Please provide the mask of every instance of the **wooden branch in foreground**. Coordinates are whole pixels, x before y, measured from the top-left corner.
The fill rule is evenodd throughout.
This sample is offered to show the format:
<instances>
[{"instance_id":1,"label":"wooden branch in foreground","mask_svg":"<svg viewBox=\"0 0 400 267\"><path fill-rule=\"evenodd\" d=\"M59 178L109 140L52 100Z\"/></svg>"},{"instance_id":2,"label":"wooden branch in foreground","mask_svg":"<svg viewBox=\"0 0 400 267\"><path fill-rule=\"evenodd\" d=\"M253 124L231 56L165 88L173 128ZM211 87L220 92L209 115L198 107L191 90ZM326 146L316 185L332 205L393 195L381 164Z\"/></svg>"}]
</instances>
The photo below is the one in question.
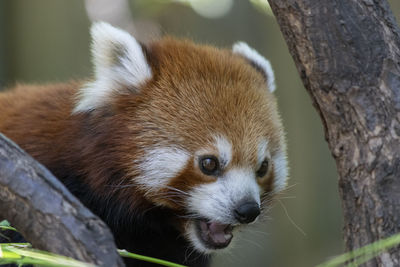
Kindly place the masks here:
<instances>
[{"instance_id":1,"label":"wooden branch in foreground","mask_svg":"<svg viewBox=\"0 0 400 267\"><path fill-rule=\"evenodd\" d=\"M0 216L10 221L13 226L36 248L56 253L101 266L124 266L123 262L117 252L113 237L108 227L77 200L47 169L32 158L10 140L0 134Z\"/></svg>"}]
</instances>

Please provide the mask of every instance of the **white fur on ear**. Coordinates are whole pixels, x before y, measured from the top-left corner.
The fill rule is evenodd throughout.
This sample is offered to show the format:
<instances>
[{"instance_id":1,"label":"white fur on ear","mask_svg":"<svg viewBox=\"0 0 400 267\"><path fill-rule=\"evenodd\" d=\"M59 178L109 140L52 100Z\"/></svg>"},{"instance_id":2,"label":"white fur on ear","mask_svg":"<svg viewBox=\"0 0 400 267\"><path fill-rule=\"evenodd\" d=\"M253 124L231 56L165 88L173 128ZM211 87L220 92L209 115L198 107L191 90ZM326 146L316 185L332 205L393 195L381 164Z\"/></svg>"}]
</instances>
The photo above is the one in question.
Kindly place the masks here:
<instances>
[{"instance_id":1,"label":"white fur on ear","mask_svg":"<svg viewBox=\"0 0 400 267\"><path fill-rule=\"evenodd\" d=\"M75 113L93 110L107 103L113 93L117 93L123 88L128 88L134 91L138 91L140 85L152 78L152 71L147 61L142 48L135 38L128 33L120 29L116 28L105 22L98 22L91 27L92 45L92 54L95 71L95 77L94 81L87 83L80 89L78 102L74 110Z\"/></svg>"},{"instance_id":2,"label":"white fur on ear","mask_svg":"<svg viewBox=\"0 0 400 267\"><path fill-rule=\"evenodd\" d=\"M276 88L275 81L275 77L270 62L257 52L257 51L250 47L244 42L238 42L234 44L232 49L233 53L238 54L244 57L252 63L258 69L263 72L267 80L267 84L268 88L271 92L274 92Z\"/></svg>"}]
</instances>

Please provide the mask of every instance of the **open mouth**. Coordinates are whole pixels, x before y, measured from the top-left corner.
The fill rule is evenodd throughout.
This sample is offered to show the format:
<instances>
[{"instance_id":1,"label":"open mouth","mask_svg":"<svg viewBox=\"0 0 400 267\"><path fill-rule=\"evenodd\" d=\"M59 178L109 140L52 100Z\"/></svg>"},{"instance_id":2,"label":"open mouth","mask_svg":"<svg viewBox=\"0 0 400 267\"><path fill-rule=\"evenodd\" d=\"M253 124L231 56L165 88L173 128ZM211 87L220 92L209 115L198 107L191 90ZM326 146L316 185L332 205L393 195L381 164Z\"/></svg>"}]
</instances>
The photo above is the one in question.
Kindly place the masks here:
<instances>
[{"instance_id":1,"label":"open mouth","mask_svg":"<svg viewBox=\"0 0 400 267\"><path fill-rule=\"evenodd\" d=\"M233 226L229 224L224 224L217 222L210 221L205 219L199 219L195 221L196 225L197 234L199 238L204 244L208 249L220 249L225 248L229 245L231 241L233 236L232 232Z\"/></svg>"}]
</instances>

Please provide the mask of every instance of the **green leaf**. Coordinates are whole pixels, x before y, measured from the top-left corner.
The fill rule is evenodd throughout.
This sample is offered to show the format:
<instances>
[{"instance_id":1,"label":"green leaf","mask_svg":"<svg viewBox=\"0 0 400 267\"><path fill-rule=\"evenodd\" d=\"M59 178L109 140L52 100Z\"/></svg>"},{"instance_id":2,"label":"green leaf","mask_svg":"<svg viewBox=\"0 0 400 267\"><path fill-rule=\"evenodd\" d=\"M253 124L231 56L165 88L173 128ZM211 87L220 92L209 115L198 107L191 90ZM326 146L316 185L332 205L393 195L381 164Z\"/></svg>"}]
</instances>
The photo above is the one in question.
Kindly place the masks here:
<instances>
[{"instance_id":1,"label":"green leaf","mask_svg":"<svg viewBox=\"0 0 400 267\"><path fill-rule=\"evenodd\" d=\"M10 223L6 220L4 220L0 222L0 226L3 226L10 227Z\"/></svg>"},{"instance_id":2,"label":"green leaf","mask_svg":"<svg viewBox=\"0 0 400 267\"><path fill-rule=\"evenodd\" d=\"M4 220L0 222L0 229L3 230L7 230L18 231L13 227L11 227L10 223L6 220Z\"/></svg>"},{"instance_id":3,"label":"green leaf","mask_svg":"<svg viewBox=\"0 0 400 267\"><path fill-rule=\"evenodd\" d=\"M400 244L400 233L392 236L385 239L379 240L373 243L367 245L360 248L338 256L331 259L315 267L335 267L340 266L348 262L353 261L345 266L350 267L356 267L377 256L381 253L395 246Z\"/></svg>"},{"instance_id":4,"label":"green leaf","mask_svg":"<svg viewBox=\"0 0 400 267\"><path fill-rule=\"evenodd\" d=\"M150 262L165 266L172 267L186 267L186 266L178 264L163 260L155 258L139 255L134 253L128 252L125 250L118 250L119 254L123 257L127 257L136 259L148 262Z\"/></svg>"},{"instance_id":5,"label":"green leaf","mask_svg":"<svg viewBox=\"0 0 400 267\"><path fill-rule=\"evenodd\" d=\"M95 267L95 265L78 261L74 259L59 255L51 253L38 250L31 249L29 244L25 243L2 243L0 246L1 255L0 253L0 263L12 263L22 265L31 264L38 265L46 267Z\"/></svg>"}]
</instances>

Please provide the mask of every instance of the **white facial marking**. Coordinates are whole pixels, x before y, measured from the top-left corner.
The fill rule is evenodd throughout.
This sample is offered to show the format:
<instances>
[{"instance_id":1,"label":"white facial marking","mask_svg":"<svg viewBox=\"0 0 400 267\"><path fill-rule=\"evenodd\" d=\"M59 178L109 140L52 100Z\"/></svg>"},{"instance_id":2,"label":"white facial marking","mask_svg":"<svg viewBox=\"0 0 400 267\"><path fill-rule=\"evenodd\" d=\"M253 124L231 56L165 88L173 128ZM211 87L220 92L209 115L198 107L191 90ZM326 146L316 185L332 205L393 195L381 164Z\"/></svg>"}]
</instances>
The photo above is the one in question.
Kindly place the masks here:
<instances>
[{"instance_id":1,"label":"white facial marking","mask_svg":"<svg viewBox=\"0 0 400 267\"><path fill-rule=\"evenodd\" d=\"M186 165L190 157L189 153L182 149L175 147L157 147L148 151L145 156L143 161L140 161L138 165L141 175L135 178L135 182L146 188L148 192L156 192L160 189L164 187L169 183L170 179L176 176Z\"/></svg>"},{"instance_id":2,"label":"white facial marking","mask_svg":"<svg viewBox=\"0 0 400 267\"><path fill-rule=\"evenodd\" d=\"M190 222L186 229L186 235L188 239L189 240L190 240L193 247L198 251L200 251L206 254L212 253L214 251L209 249L198 239L197 233L196 226L194 222Z\"/></svg>"},{"instance_id":3,"label":"white facial marking","mask_svg":"<svg viewBox=\"0 0 400 267\"><path fill-rule=\"evenodd\" d=\"M226 138L221 135L219 135L214 137L215 141L215 146L217 149L218 150L220 159L224 166L228 165L230 162L232 158L232 146L230 142Z\"/></svg>"},{"instance_id":4,"label":"white facial marking","mask_svg":"<svg viewBox=\"0 0 400 267\"><path fill-rule=\"evenodd\" d=\"M238 224L234 216L234 210L242 199L252 199L260 205L260 190L255 178L255 174L252 170L243 168L236 168L229 171L224 175L218 178L215 182L208 184L204 184L196 187L191 191L188 206L190 211L210 220L228 224Z\"/></svg>"},{"instance_id":5,"label":"white facial marking","mask_svg":"<svg viewBox=\"0 0 400 267\"><path fill-rule=\"evenodd\" d=\"M259 143L258 147L257 156L257 162L259 167L264 160L269 158L269 153L267 149L268 148L268 144L267 140L263 140Z\"/></svg>"},{"instance_id":6,"label":"white facial marking","mask_svg":"<svg viewBox=\"0 0 400 267\"><path fill-rule=\"evenodd\" d=\"M95 80L84 85L81 89L78 98L79 100L72 113L84 112L92 110L107 103L113 93L117 93L123 88L128 88L132 90L138 90L139 86L152 77L152 72L143 52L142 48L135 38L123 30L116 28L104 22L94 23L91 29L91 33L93 41L92 46L92 53L95 72Z\"/></svg>"},{"instance_id":7,"label":"white facial marking","mask_svg":"<svg viewBox=\"0 0 400 267\"><path fill-rule=\"evenodd\" d=\"M238 42L234 44L232 49L234 53L239 54L243 56L251 62L255 64L257 66L264 72L267 79L267 85L270 91L270 92L274 92L276 88L275 82L275 78L273 70L269 61L266 59L255 50L247 45L245 42Z\"/></svg>"},{"instance_id":8,"label":"white facial marking","mask_svg":"<svg viewBox=\"0 0 400 267\"><path fill-rule=\"evenodd\" d=\"M286 187L288 178L288 165L286 155L283 151L281 151L274 155L273 160L275 176L274 181L274 192L278 192L282 190Z\"/></svg>"}]
</instances>

